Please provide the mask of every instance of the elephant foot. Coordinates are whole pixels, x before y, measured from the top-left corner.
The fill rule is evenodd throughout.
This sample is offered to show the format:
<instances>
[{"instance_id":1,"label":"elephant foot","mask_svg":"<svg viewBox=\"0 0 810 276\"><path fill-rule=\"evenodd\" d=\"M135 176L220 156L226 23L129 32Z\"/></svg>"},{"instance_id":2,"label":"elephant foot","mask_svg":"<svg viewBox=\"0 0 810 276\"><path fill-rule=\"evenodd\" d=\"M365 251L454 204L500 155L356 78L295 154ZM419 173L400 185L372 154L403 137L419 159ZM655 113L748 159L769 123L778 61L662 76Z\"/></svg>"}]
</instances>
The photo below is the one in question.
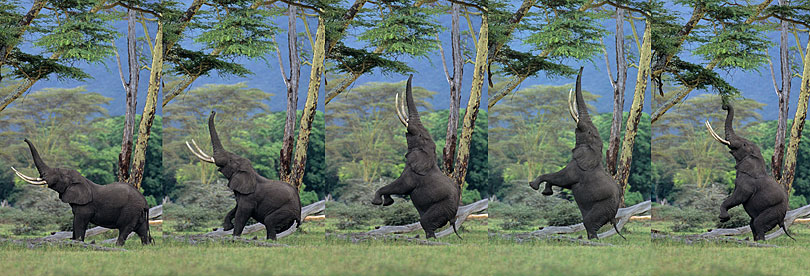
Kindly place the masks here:
<instances>
[{"instance_id":1,"label":"elephant foot","mask_svg":"<svg viewBox=\"0 0 810 276\"><path fill-rule=\"evenodd\" d=\"M548 196L553 195L553 191L551 189L547 189L541 192L541 194L545 196Z\"/></svg>"},{"instance_id":2,"label":"elephant foot","mask_svg":"<svg viewBox=\"0 0 810 276\"><path fill-rule=\"evenodd\" d=\"M227 222L223 223L223 230L226 231L232 230L234 227L234 225L230 222Z\"/></svg>"},{"instance_id":3,"label":"elephant foot","mask_svg":"<svg viewBox=\"0 0 810 276\"><path fill-rule=\"evenodd\" d=\"M729 220L730 218L729 214L725 213L721 213L718 217L719 218L721 222L725 222Z\"/></svg>"},{"instance_id":4,"label":"elephant foot","mask_svg":"<svg viewBox=\"0 0 810 276\"><path fill-rule=\"evenodd\" d=\"M537 190L539 190L539 187L540 183L538 182L533 181L529 183L529 185L532 189Z\"/></svg>"},{"instance_id":5,"label":"elephant foot","mask_svg":"<svg viewBox=\"0 0 810 276\"><path fill-rule=\"evenodd\" d=\"M387 197L384 199L383 206L388 206L394 203L394 201L391 197Z\"/></svg>"},{"instance_id":6,"label":"elephant foot","mask_svg":"<svg viewBox=\"0 0 810 276\"><path fill-rule=\"evenodd\" d=\"M383 202L382 197L376 197L370 202L374 205L381 205Z\"/></svg>"}]
</instances>

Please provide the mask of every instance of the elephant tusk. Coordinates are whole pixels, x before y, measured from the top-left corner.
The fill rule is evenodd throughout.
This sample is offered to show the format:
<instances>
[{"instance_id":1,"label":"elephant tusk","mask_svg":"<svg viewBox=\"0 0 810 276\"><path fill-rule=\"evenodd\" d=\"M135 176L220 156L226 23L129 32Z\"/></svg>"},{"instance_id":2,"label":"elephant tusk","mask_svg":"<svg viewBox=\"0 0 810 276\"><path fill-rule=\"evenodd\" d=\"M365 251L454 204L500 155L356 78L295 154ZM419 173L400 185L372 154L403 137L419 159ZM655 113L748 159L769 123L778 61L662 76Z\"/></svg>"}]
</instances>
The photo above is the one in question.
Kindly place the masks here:
<instances>
[{"instance_id":1,"label":"elephant tusk","mask_svg":"<svg viewBox=\"0 0 810 276\"><path fill-rule=\"evenodd\" d=\"M10 168L14 171L16 175L26 182L30 184L37 185L44 185L48 183L44 180L40 178L35 178L27 176L18 171L13 167Z\"/></svg>"},{"instance_id":2,"label":"elephant tusk","mask_svg":"<svg viewBox=\"0 0 810 276\"><path fill-rule=\"evenodd\" d=\"M192 144L194 145L198 153L199 153L204 157L207 159L209 159L214 160L212 159L214 158L207 154L199 147L194 139L191 139Z\"/></svg>"},{"instance_id":3,"label":"elephant tusk","mask_svg":"<svg viewBox=\"0 0 810 276\"><path fill-rule=\"evenodd\" d=\"M571 89L569 90L568 99L568 109L571 116L573 120L577 123L579 122L578 115L578 111L572 100L573 96L573 89Z\"/></svg>"},{"instance_id":4,"label":"elephant tusk","mask_svg":"<svg viewBox=\"0 0 810 276\"><path fill-rule=\"evenodd\" d=\"M204 156L199 153L198 153L193 149L192 148L190 144L189 144L187 140L185 143L190 151L197 157L201 160L210 163L215 163L213 157L208 156Z\"/></svg>"},{"instance_id":5,"label":"elephant tusk","mask_svg":"<svg viewBox=\"0 0 810 276\"><path fill-rule=\"evenodd\" d=\"M720 138L720 137L713 129L708 121L705 121L705 125L713 138L719 142L726 145L730 145L730 142L727 140Z\"/></svg>"},{"instance_id":6,"label":"elephant tusk","mask_svg":"<svg viewBox=\"0 0 810 276\"><path fill-rule=\"evenodd\" d=\"M404 126L408 127L408 121L406 117L403 115L407 112L404 112L404 106L402 106L402 110L400 110L400 105L398 101L398 94L395 94L395 110L397 114L397 116L399 120Z\"/></svg>"}]
</instances>

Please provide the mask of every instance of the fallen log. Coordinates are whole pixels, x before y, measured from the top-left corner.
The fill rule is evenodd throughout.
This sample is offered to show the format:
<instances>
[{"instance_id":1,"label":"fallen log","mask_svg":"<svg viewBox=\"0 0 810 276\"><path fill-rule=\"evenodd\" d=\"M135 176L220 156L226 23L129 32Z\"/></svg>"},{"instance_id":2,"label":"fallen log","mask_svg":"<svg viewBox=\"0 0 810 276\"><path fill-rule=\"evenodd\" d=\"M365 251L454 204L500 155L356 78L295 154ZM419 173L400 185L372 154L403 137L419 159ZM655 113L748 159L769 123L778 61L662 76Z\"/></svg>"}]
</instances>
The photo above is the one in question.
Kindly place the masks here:
<instances>
[{"instance_id":1,"label":"fallen log","mask_svg":"<svg viewBox=\"0 0 810 276\"><path fill-rule=\"evenodd\" d=\"M700 235L671 235L661 232L653 230L651 234L653 242L664 240L671 240L684 243L690 245L700 242L717 242L732 243L739 244L751 247L778 247L778 246L770 244L759 243L746 240L742 240L729 237L721 236L709 237Z\"/></svg>"},{"instance_id":2,"label":"fallen log","mask_svg":"<svg viewBox=\"0 0 810 276\"><path fill-rule=\"evenodd\" d=\"M488 214L484 213L486 214L472 214L467 216L467 220L481 220L486 219L488 218Z\"/></svg>"},{"instance_id":3,"label":"fallen log","mask_svg":"<svg viewBox=\"0 0 810 276\"><path fill-rule=\"evenodd\" d=\"M730 236L741 235L746 234L751 232L750 226L742 226L744 227L730 228L713 229L705 233L699 234L702 237L711 237ZM804 217L810 215L810 204L802 207L787 212L784 221L785 227L789 228L796 220L797 218ZM785 234L784 230L780 228L780 229L769 234L765 235L765 240L769 240L780 236Z\"/></svg>"},{"instance_id":4,"label":"fallen log","mask_svg":"<svg viewBox=\"0 0 810 276\"><path fill-rule=\"evenodd\" d=\"M805 224L806 223L810 223L810 218L803 218L799 219L795 219L794 222L795 223Z\"/></svg>"},{"instance_id":5,"label":"fallen log","mask_svg":"<svg viewBox=\"0 0 810 276\"><path fill-rule=\"evenodd\" d=\"M480 212L487 209L489 200L488 199L484 199L471 204L458 207L458 210L455 219L455 224L456 228L460 227L472 213ZM377 235L386 234L398 234L407 233L422 229L420 222L410 224L398 226L381 226L375 229L365 233L368 234ZM447 228L437 233L436 236L438 238L449 235L453 233L453 227L447 227Z\"/></svg>"},{"instance_id":6,"label":"fallen log","mask_svg":"<svg viewBox=\"0 0 810 276\"><path fill-rule=\"evenodd\" d=\"M450 245L449 243L420 239L417 237L409 237L405 235L397 234L382 234L360 233L337 234L335 233L326 233L326 237L333 237L341 239L347 240L353 243L356 243L373 240L392 241L403 241L416 244L433 246L438 245Z\"/></svg>"},{"instance_id":7,"label":"fallen log","mask_svg":"<svg viewBox=\"0 0 810 276\"><path fill-rule=\"evenodd\" d=\"M326 200L322 200L303 207L302 208L300 216L304 218L311 214L314 214L323 211L325 208ZM242 233L243 235L265 230L265 226L261 223L257 223L245 227ZM226 231L222 228L218 228L213 231L203 234L204 236L211 237L224 236L233 234L233 230ZM297 229L298 224L294 223L291 227L286 230L282 232L277 234L277 239L282 238L291 234Z\"/></svg>"},{"instance_id":8,"label":"fallen log","mask_svg":"<svg viewBox=\"0 0 810 276\"><path fill-rule=\"evenodd\" d=\"M317 215L313 216L307 216L303 219L305 222L310 221L321 221L326 219L325 215Z\"/></svg>"},{"instance_id":9,"label":"fallen log","mask_svg":"<svg viewBox=\"0 0 810 276\"><path fill-rule=\"evenodd\" d=\"M150 220L149 223L150 226L155 225L161 225L163 224L163 220Z\"/></svg>"},{"instance_id":10,"label":"fallen log","mask_svg":"<svg viewBox=\"0 0 810 276\"><path fill-rule=\"evenodd\" d=\"M59 232L55 232L48 236L39 239L50 240L63 240L72 239L73 231L61 231ZM114 229L97 226L90 229L86 230L85 234L85 238L95 236ZM149 209L149 219L154 219L162 216L163 210L163 204L156 206Z\"/></svg>"},{"instance_id":11,"label":"fallen log","mask_svg":"<svg viewBox=\"0 0 810 276\"><path fill-rule=\"evenodd\" d=\"M645 201L626 208L620 208L617 212L616 216L619 220L616 226L617 229L622 229L623 227L630 219L634 215L650 211L651 205L651 201ZM577 223L579 224L564 226L548 226L536 231L531 232L532 235L537 236L541 236L557 234L568 234L586 230L583 223ZM611 226L610 230L597 234L600 239L608 237L617 233Z\"/></svg>"},{"instance_id":12,"label":"fallen log","mask_svg":"<svg viewBox=\"0 0 810 276\"><path fill-rule=\"evenodd\" d=\"M558 235L544 235L540 236L536 235L533 235L529 232L522 233L510 233L506 234L490 233L490 237L497 236L507 239L514 240L519 243L526 242L532 240L548 240L568 242L574 243L587 246L613 246L613 244L596 242L582 239L583 238L574 238L566 236Z\"/></svg>"},{"instance_id":13,"label":"fallen log","mask_svg":"<svg viewBox=\"0 0 810 276\"><path fill-rule=\"evenodd\" d=\"M646 215L644 216L632 216L630 217L630 221L647 221L651 220L651 215Z\"/></svg>"}]
</instances>

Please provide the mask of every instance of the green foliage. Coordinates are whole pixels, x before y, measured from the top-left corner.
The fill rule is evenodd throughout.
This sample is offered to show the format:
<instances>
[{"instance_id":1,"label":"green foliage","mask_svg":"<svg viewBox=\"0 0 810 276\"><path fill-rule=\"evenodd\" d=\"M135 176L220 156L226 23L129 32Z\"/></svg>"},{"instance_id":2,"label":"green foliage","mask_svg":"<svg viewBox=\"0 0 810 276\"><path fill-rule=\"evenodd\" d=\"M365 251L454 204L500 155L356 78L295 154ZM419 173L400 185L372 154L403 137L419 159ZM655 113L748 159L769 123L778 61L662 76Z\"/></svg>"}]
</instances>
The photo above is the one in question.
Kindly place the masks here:
<instances>
[{"instance_id":1,"label":"green foliage","mask_svg":"<svg viewBox=\"0 0 810 276\"><path fill-rule=\"evenodd\" d=\"M276 14L271 10L247 8L252 4L248 1L237 1L237 5L230 5L220 2L224 9L210 14L201 14L200 19L205 22L205 31L195 37L195 41L205 45L210 49L222 49L221 55L227 57L243 56L253 58L261 58L275 49L276 44L272 39L275 33L279 31L275 26L268 24Z\"/></svg>"},{"instance_id":2,"label":"green foliage","mask_svg":"<svg viewBox=\"0 0 810 276\"><path fill-rule=\"evenodd\" d=\"M677 211L672 214L673 220L675 223L671 227L672 231L677 232L687 232L695 230L699 228L708 222L712 220L710 214L700 210L693 208L686 207L688 208L683 208Z\"/></svg>"},{"instance_id":3,"label":"green foliage","mask_svg":"<svg viewBox=\"0 0 810 276\"><path fill-rule=\"evenodd\" d=\"M564 226L577 224L582 222L582 216L577 206L574 202L567 201L567 202L557 205L552 208L545 210L544 217L549 226Z\"/></svg>"},{"instance_id":4,"label":"green foliage","mask_svg":"<svg viewBox=\"0 0 810 276\"><path fill-rule=\"evenodd\" d=\"M501 229L508 230L529 230L538 224L538 220L537 211L528 206L520 204L507 204L499 202L491 202L489 207L491 211L493 218L497 218L503 221L498 225Z\"/></svg>"},{"instance_id":5,"label":"green foliage","mask_svg":"<svg viewBox=\"0 0 810 276\"><path fill-rule=\"evenodd\" d=\"M341 230L353 230L364 229L371 225L371 220L378 217L370 206L357 203L345 203L331 201L327 203L327 216L334 218L338 221L336 227Z\"/></svg>"},{"instance_id":6,"label":"green foliage","mask_svg":"<svg viewBox=\"0 0 810 276\"><path fill-rule=\"evenodd\" d=\"M470 185L465 185L463 191L462 189L462 193L461 204L465 205L473 203L478 201L482 199L482 198L478 190L472 190L468 189Z\"/></svg>"},{"instance_id":7,"label":"green foliage","mask_svg":"<svg viewBox=\"0 0 810 276\"><path fill-rule=\"evenodd\" d=\"M701 188L691 184L689 185L684 185L676 188L673 194L673 198L675 198L674 204L682 208L691 208L705 213L718 214L720 210L720 204L728 195L724 187L717 185L712 185Z\"/></svg>"},{"instance_id":8,"label":"green foliage","mask_svg":"<svg viewBox=\"0 0 810 276\"><path fill-rule=\"evenodd\" d=\"M742 206L738 206L728 210L730 217L728 221L724 222L720 222L719 218L715 218L716 222L716 228L735 228L739 227L748 226L751 220L748 214L747 214Z\"/></svg>"},{"instance_id":9,"label":"green foliage","mask_svg":"<svg viewBox=\"0 0 810 276\"><path fill-rule=\"evenodd\" d=\"M410 201L405 202L398 202L395 204L381 208L381 215L384 225L405 225L417 222L419 222L419 214ZM368 206L371 208L380 208L375 206Z\"/></svg>"}]
</instances>

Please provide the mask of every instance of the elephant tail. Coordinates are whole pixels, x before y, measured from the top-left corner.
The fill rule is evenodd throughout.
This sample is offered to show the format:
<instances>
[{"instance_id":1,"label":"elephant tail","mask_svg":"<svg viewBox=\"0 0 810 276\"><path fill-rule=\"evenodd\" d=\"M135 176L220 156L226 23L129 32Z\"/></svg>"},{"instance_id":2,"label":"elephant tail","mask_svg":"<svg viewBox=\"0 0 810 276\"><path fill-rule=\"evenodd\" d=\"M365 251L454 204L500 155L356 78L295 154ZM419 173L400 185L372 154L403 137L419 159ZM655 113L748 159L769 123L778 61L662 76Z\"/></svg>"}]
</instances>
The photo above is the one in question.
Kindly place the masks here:
<instances>
[{"instance_id":1,"label":"elephant tail","mask_svg":"<svg viewBox=\"0 0 810 276\"><path fill-rule=\"evenodd\" d=\"M150 243L154 243L154 240L152 236L151 235L151 228L149 224L149 208L144 208L143 210L144 216L144 222L142 223L145 223L147 228L147 237Z\"/></svg>"},{"instance_id":2,"label":"elephant tail","mask_svg":"<svg viewBox=\"0 0 810 276\"><path fill-rule=\"evenodd\" d=\"M456 227L455 222L451 222L451 225L454 231L454 232L458 238L463 240L462 236L461 238L457 231Z\"/></svg>"},{"instance_id":3,"label":"elephant tail","mask_svg":"<svg viewBox=\"0 0 810 276\"><path fill-rule=\"evenodd\" d=\"M779 225L788 237L789 237L793 240L796 241L795 238L790 235L787 228L784 223L784 220L780 221Z\"/></svg>"},{"instance_id":4,"label":"elephant tail","mask_svg":"<svg viewBox=\"0 0 810 276\"><path fill-rule=\"evenodd\" d=\"M620 232L617 228L617 220L615 218L611 220L611 224L612 224L614 229L618 235L622 237L625 241L626 239Z\"/></svg>"}]
</instances>

